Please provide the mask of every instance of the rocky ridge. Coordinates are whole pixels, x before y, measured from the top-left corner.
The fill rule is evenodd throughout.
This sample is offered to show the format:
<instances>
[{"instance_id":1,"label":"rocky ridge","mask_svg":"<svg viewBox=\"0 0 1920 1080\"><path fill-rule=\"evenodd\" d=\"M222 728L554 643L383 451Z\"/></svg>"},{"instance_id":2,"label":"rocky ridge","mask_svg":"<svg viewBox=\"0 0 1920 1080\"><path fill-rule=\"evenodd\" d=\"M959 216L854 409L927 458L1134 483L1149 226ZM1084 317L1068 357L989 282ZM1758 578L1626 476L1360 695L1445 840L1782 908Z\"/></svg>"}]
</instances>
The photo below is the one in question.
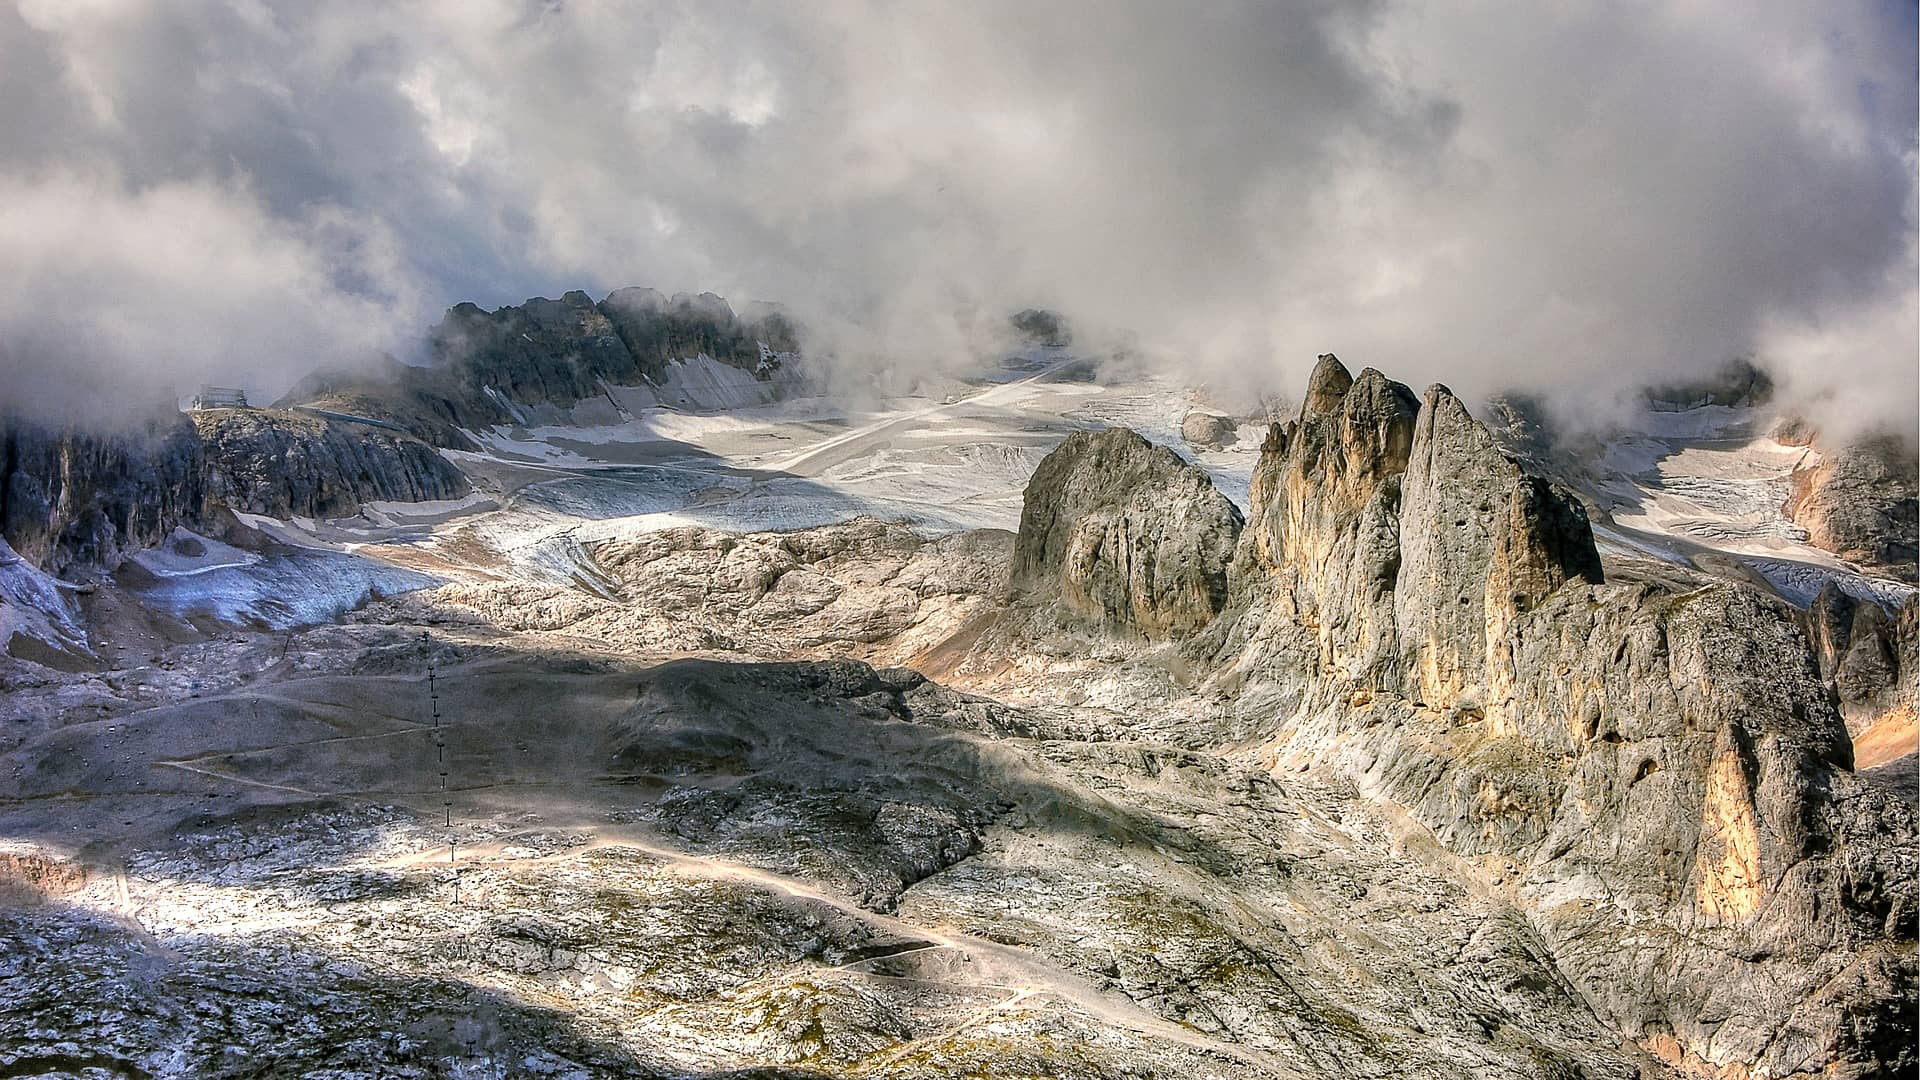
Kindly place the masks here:
<instances>
[{"instance_id":1,"label":"rocky ridge","mask_svg":"<svg viewBox=\"0 0 1920 1080\"><path fill-rule=\"evenodd\" d=\"M569 291L557 300L540 297L489 312L470 302L454 306L429 336L431 363L423 367L392 363L371 372L320 372L295 385L278 403L284 405L314 405L394 422L435 447L474 449L464 431L520 422L517 410L523 406L567 407L607 395L607 387L657 384L667 379L670 362L704 356L765 380L799 348L796 327L783 313L769 307L737 315L726 301L710 293L666 297L652 289L622 287L596 303L584 291Z\"/></svg>"},{"instance_id":2,"label":"rocky ridge","mask_svg":"<svg viewBox=\"0 0 1920 1080\"><path fill-rule=\"evenodd\" d=\"M207 469L206 494L209 501L236 510L280 519L345 517L357 513L363 503L378 501L411 502L457 499L472 490L465 476L430 446L406 434L357 423L286 410L218 409L189 414L204 445Z\"/></svg>"},{"instance_id":3,"label":"rocky ridge","mask_svg":"<svg viewBox=\"0 0 1920 1080\"><path fill-rule=\"evenodd\" d=\"M55 575L87 577L112 572L129 555L160 543L181 527L204 532L225 532L222 511L319 518L351 516L369 501L416 501L459 498L471 489L463 474L426 444L398 431L287 410L217 409L184 414L171 413L124 432L98 432L9 421L0 433L6 451L0 466L0 534L23 557Z\"/></svg>"},{"instance_id":4,"label":"rocky ridge","mask_svg":"<svg viewBox=\"0 0 1920 1080\"><path fill-rule=\"evenodd\" d=\"M66 428L0 416L0 533L22 556L54 574L110 572L129 554L160 542L178 527L209 529L222 508L285 518L350 516L367 501L420 501L458 498L471 490L464 476L433 448L474 449L464 430L518 422L524 407L567 406L606 395L608 385L659 383L673 361L701 355L764 380L798 349L796 330L786 316L769 306L741 316L714 294L664 296L651 289L624 288L597 303L579 291L488 312L469 302L453 307L430 336L434 364L421 368L390 361L370 372L317 372L299 383L271 409L215 409L183 415L168 407L120 431Z\"/></svg>"},{"instance_id":5,"label":"rocky ridge","mask_svg":"<svg viewBox=\"0 0 1920 1080\"><path fill-rule=\"evenodd\" d=\"M1604 1020L1675 1066L1725 1075L1785 1075L1843 1067L1860 1076L1911 1068L1915 857L1913 808L1852 771L1852 743L1810 646L1786 606L1732 585L1678 591L1645 582L1607 584L1583 510L1571 493L1521 472L1444 386L1422 397L1370 370L1356 380L1330 355L1316 368L1299 419L1271 429L1255 474L1248 524L1237 540L1225 607L1189 645L1229 715L1223 737L1262 742L1270 759L1336 771L1407 814L1459 856L1511 866L1505 885L1565 974ZM1030 485L1015 578L1075 573L1066 546L1040 537L1103 530L1112 510L1043 479L1059 462ZM1214 522L1191 523L1189 545L1211 540ZM1132 628L1142 634L1165 624L1151 617ZM1111 622L1130 609L1104 607Z\"/></svg>"}]
</instances>

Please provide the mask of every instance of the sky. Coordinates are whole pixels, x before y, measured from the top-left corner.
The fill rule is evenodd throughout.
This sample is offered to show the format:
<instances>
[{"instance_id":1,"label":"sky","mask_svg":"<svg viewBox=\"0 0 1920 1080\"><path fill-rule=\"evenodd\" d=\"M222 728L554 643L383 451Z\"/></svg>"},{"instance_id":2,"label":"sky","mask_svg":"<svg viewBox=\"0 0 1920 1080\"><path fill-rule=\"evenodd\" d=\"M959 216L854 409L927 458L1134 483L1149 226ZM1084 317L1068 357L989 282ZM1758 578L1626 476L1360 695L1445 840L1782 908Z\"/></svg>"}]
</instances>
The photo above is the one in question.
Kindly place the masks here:
<instances>
[{"instance_id":1,"label":"sky","mask_svg":"<svg viewBox=\"0 0 1920 1080\"><path fill-rule=\"evenodd\" d=\"M1920 406L1916 161L1920 74L1913 3L1723 0L1541 4L1076 0L948 3L860 0L658 2L0 0L0 396L113 408L122 400L232 382L269 397L309 370L388 353L410 358L446 307L634 285L785 303L805 324L820 365L883 386L966 369L990 353L1010 311L1037 305L1064 311L1090 346L1115 346L1225 391L1297 389L1318 353L1332 351L1416 386L1440 380L1469 395L1512 389L1548 394L1567 415L1604 414L1626 391L1752 356L1778 376L1790 400L1830 428L1914 427Z\"/></svg>"}]
</instances>

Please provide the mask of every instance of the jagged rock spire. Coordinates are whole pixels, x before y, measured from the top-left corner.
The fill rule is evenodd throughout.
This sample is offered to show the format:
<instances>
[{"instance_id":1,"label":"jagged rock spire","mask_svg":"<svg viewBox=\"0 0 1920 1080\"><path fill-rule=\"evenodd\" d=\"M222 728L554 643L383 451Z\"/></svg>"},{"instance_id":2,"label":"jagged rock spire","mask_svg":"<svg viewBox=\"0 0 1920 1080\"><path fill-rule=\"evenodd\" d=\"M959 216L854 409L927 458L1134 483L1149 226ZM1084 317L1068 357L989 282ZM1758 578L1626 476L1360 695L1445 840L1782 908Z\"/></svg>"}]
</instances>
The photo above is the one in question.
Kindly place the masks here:
<instances>
[{"instance_id":1,"label":"jagged rock spire","mask_svg":"<svg viewBox=\"0 0 1920 1080\"><path fill-rule=\"evenodd\" d=\"M1320 355L1310 376L1302 407L1301 419L1332 412L1339 408L1342 400L1354 383L1353 376L1333 353Z\"/></svg>"}]
</instances>

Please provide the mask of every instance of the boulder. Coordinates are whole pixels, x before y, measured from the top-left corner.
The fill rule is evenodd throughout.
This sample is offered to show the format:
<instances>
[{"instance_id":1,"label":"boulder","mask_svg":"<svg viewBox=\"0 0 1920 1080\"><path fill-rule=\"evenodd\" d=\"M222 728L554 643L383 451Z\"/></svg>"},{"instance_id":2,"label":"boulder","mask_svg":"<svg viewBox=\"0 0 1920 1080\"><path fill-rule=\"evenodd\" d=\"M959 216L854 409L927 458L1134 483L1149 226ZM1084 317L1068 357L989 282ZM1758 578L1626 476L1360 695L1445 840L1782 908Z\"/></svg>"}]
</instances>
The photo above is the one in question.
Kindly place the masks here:
<instances>
[{"instance_id":1,"label":"boulder","mask_svg":"<svg viewBox=\"0 0 1920 1080\"><path fill-rule=\"evenodd\" d=\"M1243 523L1238 509L1212 485L1209 475L1127 429L1074 433L1041 462L1025 491L1021 524L1015 546L1012 584L1016 595L1059 603L1068 611L1112 631L1163 640L1197 631L1213 619L1226 602L1228 566Z\"/></svg>"},{"instance_id":2,"label":"boulder","mask_svg":"<svg viewBox=\"0 0 1920 1080\"><path fill-rule=\"evenodd\" d=\"M1181 428L1182 439L1191 447L1201 450L1218 450L1237 442L1236 424L1228 417L1198 410L1188 411L1182 421Z\"/></svg>"}]
</instances>

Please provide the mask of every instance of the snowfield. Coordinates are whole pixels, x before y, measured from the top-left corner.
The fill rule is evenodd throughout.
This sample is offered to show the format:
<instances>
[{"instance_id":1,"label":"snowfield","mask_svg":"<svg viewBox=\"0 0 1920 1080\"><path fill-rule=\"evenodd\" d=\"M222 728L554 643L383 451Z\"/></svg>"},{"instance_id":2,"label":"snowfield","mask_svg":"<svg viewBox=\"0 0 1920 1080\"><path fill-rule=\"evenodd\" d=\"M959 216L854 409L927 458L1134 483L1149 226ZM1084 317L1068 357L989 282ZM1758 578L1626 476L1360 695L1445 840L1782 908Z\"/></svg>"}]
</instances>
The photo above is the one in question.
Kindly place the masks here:
<instances>
[{"instance_id":1,"label":"snowfield","mask_svg":"<svg viewBox=\"0 0 1920 1080\"><path fill-rule=\"evenodd\" d=\"M1807 533L1783 515L1795 469L1818 464L1820 455L1811 448L1780 443L1763 432L1767 418L1753 409L1713 405L1684 410L1645 410L1603 439L1590 472L1589 492L1612 519L1595 525L1602 552L1648 556L1695 567L1701 554L1726 556L1765 580L1782 598L1804 608L1830 580L1850 594L1895 609L1915 592L1915 584L1871 577L1807 541Z\"/></svg>"},{"instance_id":2,"label":"snowfield","mask_svg":"<svg viewBox=\"0 0 1920 1080\"><path fill-rule=\"evenodd\" d=\"M1178 434L1183 416L1202 403L1194 390L1161 375L1108 383L1087 380L1078 360L1059 350L1038 350L952 394L890 400L861 409L824 397L775 397L792 389L701 358L680 364L661 388L608 387L608 397L570 408L516 408L525 423L469 433L482 450L444 452L476 482L472 495L437 503L372 503L355 518L321 522L240 516L284 548L266 557L185 533L135 560L147 573L137 591L146 602L184 618L282 627L331 619L365 601L450 580L515 578L612 595L588 554L593 545L684 526L743 533L811 528L866 517L902 522L931 537L978 529L1018 529L1025 485L1042 458L1071 431L1125 425L1201 466L1244 512L1266 423L1245 418L1224 450L1195 451ZM1732 559L1792 603L1806 605L1830 579L1857 596L1896 606L1915 590L1912 584L1868 578L1816 547L1781 512L1793 470L1818 456L1759 434L1767 419L1750 409L1710 406L1678 411L1647 410L1598 443L1581 475L1601 511L1595 530L1603 555L1660 560L1722 574L1706 557ZM58 619L28 628L37 637L57 640L65 633Z\"/></svg>"}]
</instances>

